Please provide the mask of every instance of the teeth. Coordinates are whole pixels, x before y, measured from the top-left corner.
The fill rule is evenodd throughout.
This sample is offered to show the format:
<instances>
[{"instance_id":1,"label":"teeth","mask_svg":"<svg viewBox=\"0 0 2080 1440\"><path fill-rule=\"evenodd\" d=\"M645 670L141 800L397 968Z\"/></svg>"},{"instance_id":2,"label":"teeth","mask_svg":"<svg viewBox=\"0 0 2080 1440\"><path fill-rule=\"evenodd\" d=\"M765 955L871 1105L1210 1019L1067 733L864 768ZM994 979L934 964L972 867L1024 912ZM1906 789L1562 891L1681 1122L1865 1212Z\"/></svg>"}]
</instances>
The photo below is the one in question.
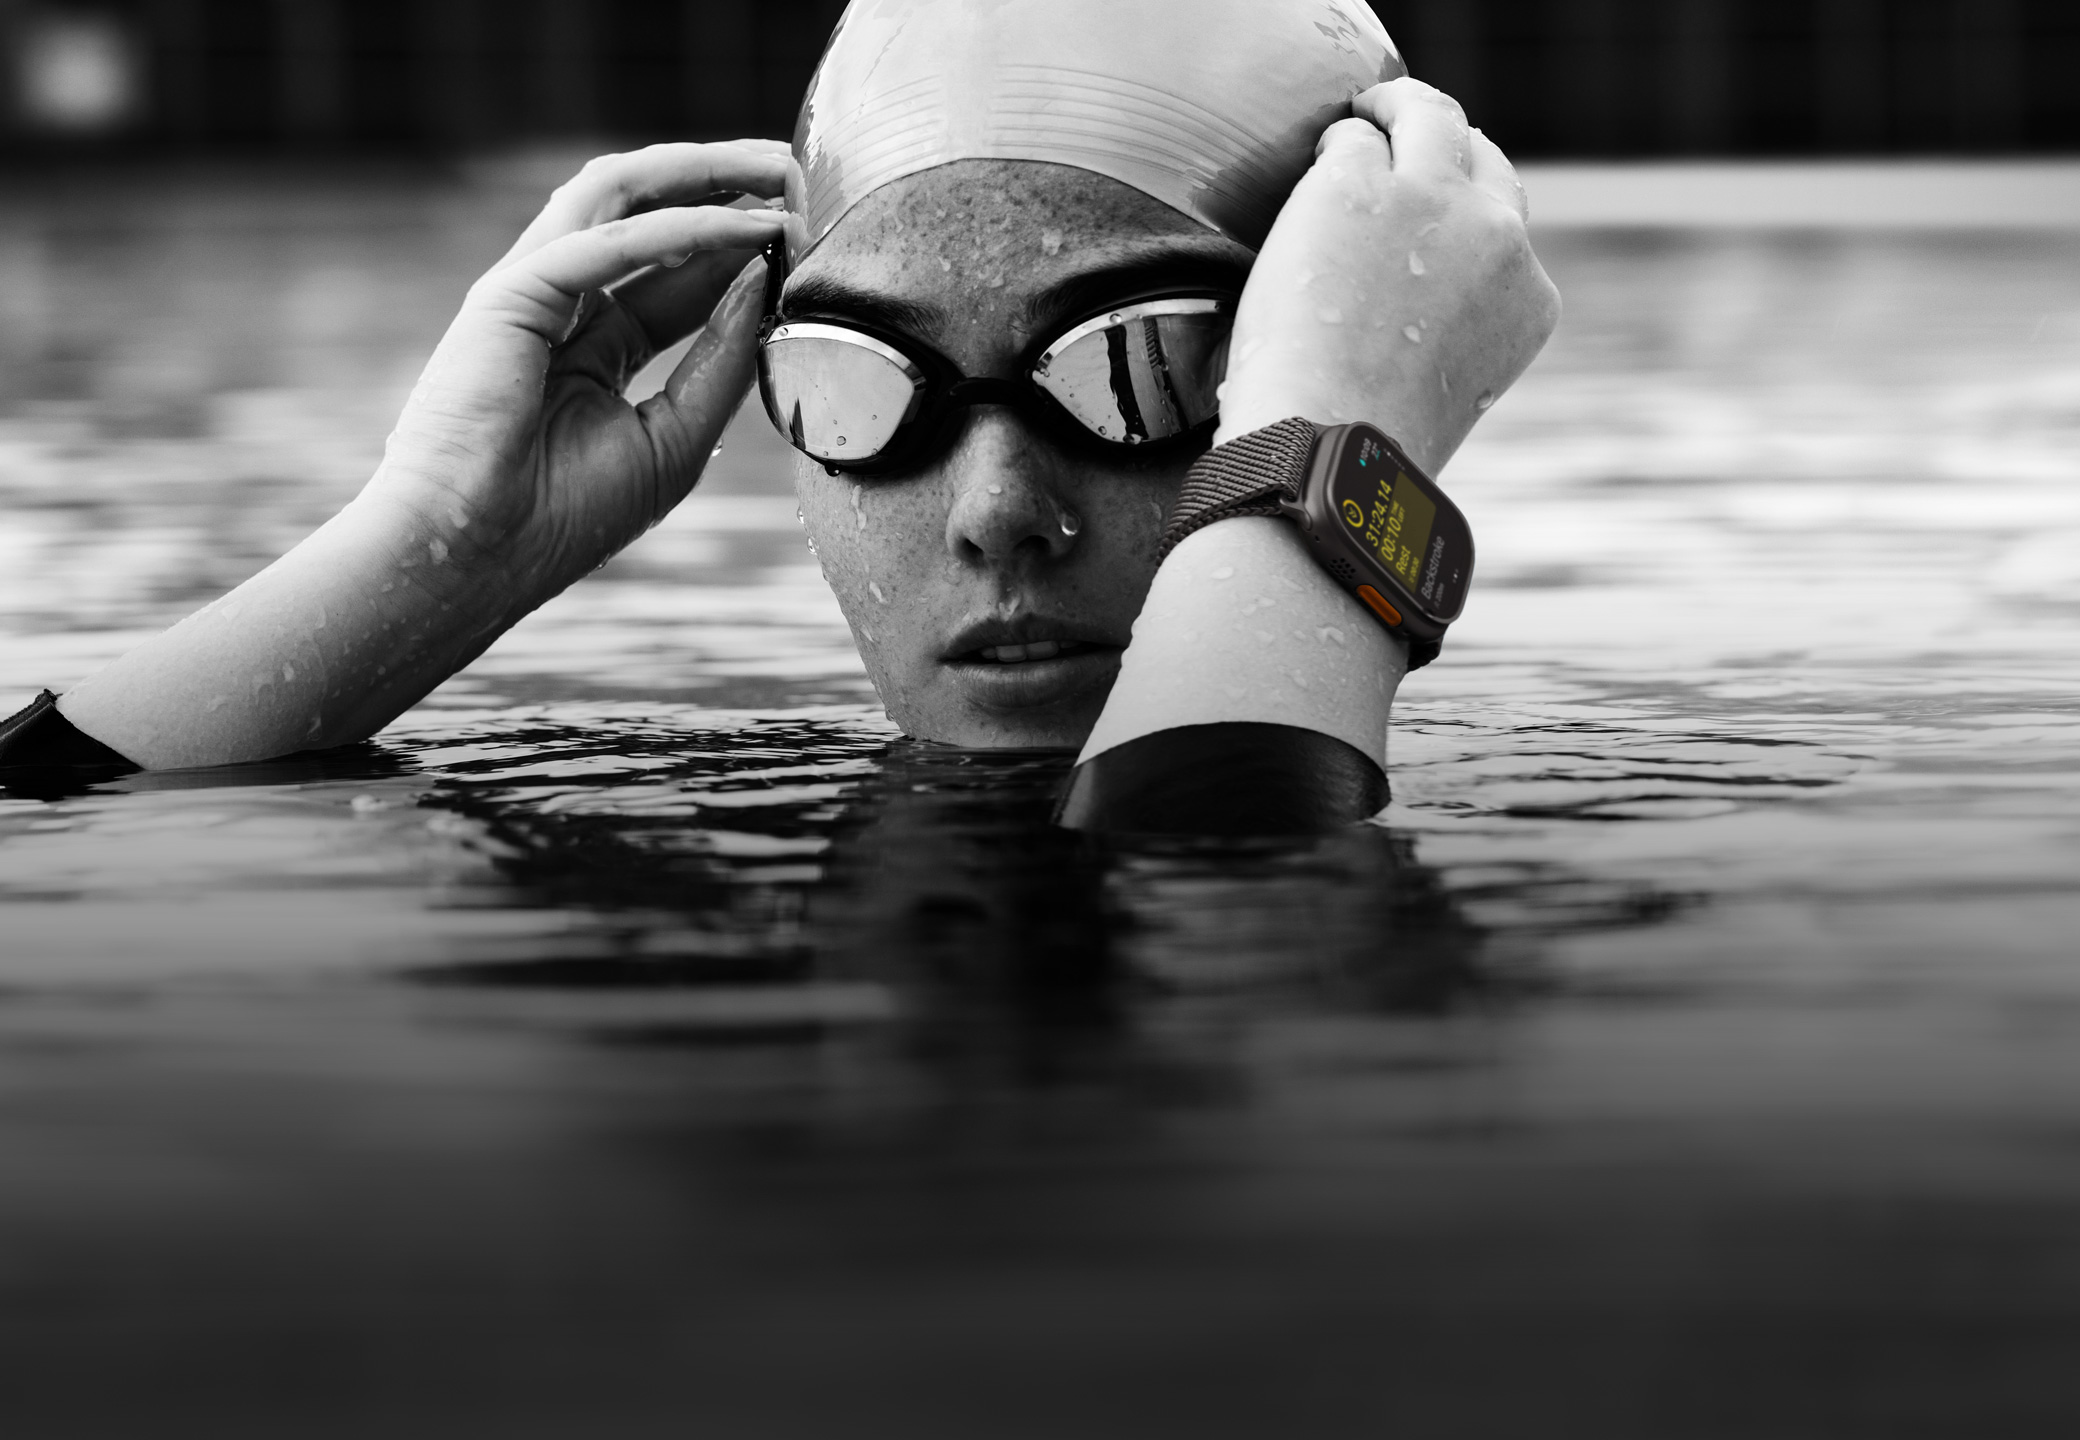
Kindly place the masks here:
<instances>
[{"instance_id":1,"label":"teeth","mask_svg":"<svg viewBox=\"0 0 2080 1440\"><path fill-rule=\"evenodd\" d=\"M985 648L978 652L982 659L995 663L1011 664L1050 659L1083 648L1078 642L1040 641L1022 645L1003 645Z\"/></svg>"}]
</instances>

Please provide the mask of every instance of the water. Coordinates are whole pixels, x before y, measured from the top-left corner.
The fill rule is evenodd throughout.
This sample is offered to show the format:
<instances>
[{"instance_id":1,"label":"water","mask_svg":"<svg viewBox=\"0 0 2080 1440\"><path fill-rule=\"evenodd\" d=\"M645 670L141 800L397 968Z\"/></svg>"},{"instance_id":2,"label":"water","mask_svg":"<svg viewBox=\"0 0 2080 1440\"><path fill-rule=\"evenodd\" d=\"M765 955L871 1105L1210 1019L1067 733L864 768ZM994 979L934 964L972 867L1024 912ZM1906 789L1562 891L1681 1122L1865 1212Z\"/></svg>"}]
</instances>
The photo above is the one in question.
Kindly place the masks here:
<instances>
[{"instance_id":1,"label":"water","mask_svg":"<svg viewBox=\"0 0 2080 1440\"><path fill-rule=\"evenodd\" d=\"M2080 809L2080 235L1561 231L1541 244L1570 308L1559 340L1445 476L1482 539L1481 581L1444 659L1403 688L1385 823L1308 845L1090 844L1044 824L1061 758L966 755L903 743L884 721L796 524L780 446L748 411L698 494L652 536L534 618L366 748L263 766L148 776L0 803L0 1406L38 1436L133 1433L140 1417L209 1435L833 1433L861 1418L922 1435L1518 1434L1565 1414L1569 1433L1794 1436L2072 1433L2080 1242ZM534 198L509 172L10 181L0 245L0 705L68 683L268 560L352 494L447 311Z\"/></svg>"}]
</instances>

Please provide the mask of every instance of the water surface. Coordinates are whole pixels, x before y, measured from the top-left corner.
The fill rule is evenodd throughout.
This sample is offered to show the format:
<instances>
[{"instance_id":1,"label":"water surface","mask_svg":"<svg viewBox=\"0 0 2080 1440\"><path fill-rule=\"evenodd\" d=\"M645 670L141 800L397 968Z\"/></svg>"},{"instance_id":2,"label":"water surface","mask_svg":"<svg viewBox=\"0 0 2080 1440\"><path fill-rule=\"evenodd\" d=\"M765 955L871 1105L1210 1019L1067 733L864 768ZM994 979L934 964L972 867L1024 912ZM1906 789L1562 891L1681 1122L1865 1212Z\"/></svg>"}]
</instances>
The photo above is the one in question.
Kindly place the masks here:
<instances>
[{"instance_id":1,"label":"water surface","mask_svg":"<svg viewBox=\"0 0 2080 1440\"><path fill-rule=\"evenodd\" d=\"M33 1434L660 1433L825 1436L859 1424L948 1436L1412 1434L2069 1435L2079 1417L2080 1135L2080 235L1562 230L1540 243L1569 307L1556 343L1445 475L1482 539L1481 581L1443 660L1404 686L1391 742L1394 803L1378 824L1310 844L1092 843L1044 824L1061 758L970 755L902 742L882 716L795 523L782 447L747 413L700 491L656 532L510 635L366 748L260 766L155 775L0 801L0 1391ZM67 684L262 565L352 495L446 314L535 197L490 171L13 180L0 211L0 674L0 709Z\"/></svg>"}]
</instances>

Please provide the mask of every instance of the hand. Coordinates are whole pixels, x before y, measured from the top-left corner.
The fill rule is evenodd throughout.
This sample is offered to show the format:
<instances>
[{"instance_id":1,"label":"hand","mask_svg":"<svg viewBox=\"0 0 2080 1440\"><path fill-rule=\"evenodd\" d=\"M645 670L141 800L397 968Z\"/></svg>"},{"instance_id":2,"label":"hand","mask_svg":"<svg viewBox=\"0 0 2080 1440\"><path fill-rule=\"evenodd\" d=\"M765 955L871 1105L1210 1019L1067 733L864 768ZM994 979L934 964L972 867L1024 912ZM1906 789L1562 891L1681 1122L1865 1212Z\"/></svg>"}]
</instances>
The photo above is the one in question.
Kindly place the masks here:
<instances>
[{"instance_id":1,"label":"hand","mask_svg":"<svg viewBox=\"0 0 2080 1440\"><path fill-rule=\"evenodd\" d=\"M414 579L438 589L436 572L495 611L476 621L500 629L601 563L661 518L689 492L752 379L763 267L753 257L785 222L780 213L699 203L725 195L775 196L784 188L789 149L776 141L673 145L596 159L558 192L509 253L474 285L415 388L364 498L402 518L407 565L424 556L435 562ZM658 396L634 408L620 394L628 379L654 355L704 324L705 330Z\"/></svg>"},{"instance_id":2,"label":"hand","mask_svg":"<svg viewBox=\"0 0 2080 1440\"><path fill-rule=\"evenodd\" d=\"M1531 250L1524 191L1503 151L1469 125L1456 101L1432 87L1406 77L1376 87L1354 100L1354 117L1330 126L1318 146L1316 163L1297 185L1268 237L1240 302L1223 396L1221 442L1296 415L1327 424L1366 420L1395 436L1423 468L1436 474L1482 414L1535 358L1559 319L1559 295Z\"/></svg>"},{"instance_id":3,"label":"hand","mask_svg":"<svg viewBox=\"0 0 2080 1440\"><path fill-rule=\"evenodd\" d=\"M778 195L790 163L785 145L745 141L734 145L669 145L595 161L557 194L509 254L474 286L411 396L376 475L353 504L237 590L67 691L60 708L84 732L148 768L231 763L352 742L372 734L473 658L512 624L656 522L689 491L751 381L763 267L751 257L785 224L781 214L698 204L724 194ZM706 323L660 395L632 408L620 392L638 366Z\"/></svg>"}]
</instances>

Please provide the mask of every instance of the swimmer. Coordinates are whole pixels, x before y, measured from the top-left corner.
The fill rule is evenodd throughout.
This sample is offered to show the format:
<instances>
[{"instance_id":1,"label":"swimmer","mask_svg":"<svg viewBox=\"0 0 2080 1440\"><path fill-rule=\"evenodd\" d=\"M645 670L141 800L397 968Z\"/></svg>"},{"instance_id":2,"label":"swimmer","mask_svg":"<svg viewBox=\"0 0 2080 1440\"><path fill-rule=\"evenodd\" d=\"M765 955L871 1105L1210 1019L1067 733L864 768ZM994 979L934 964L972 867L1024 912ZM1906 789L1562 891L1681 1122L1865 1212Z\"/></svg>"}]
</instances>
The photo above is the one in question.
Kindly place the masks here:
<instances>
[{"instance_id":1,"label":"swimmer","mask_svg":"<svg viewBox=\"0 0 2080 1440\"><path fill-rule=\"evenodd\" d=\"M606 561L682 501L761 367L797 449L802 513L883 703L906 734L955 746L1081 749L1066 821L1105 825L1247 770L1320 817L1359 818L1384 798L1385 721L1408 651L1317 569L1285 520L1234 518L1198 531L1157 565L1165 522L1190 464L1207 448L1291 418L1378 425L1433 475L1546 341L1559 300L1531 249L1515 172L1448 96L1412 78L1362 0L853 0L806 98L795 143L665 144L589 163L475 285L412 393L371 482L335 519L229 595L0 729L0 763L103 761L152 768L231 764L357 742L375 734L524 617ZM1149 297L1211 302L1168 325L1217 390L1217 410L1142 421L1146 445L1122 445L1091 409L1037 399L1032 360ZM802 426L879 411L887 375L939 371L944 414L873 441L886 463L855 466ZM1277 596L1284 628L1344 637L1333 658L1262 641L1224 617L1242 593ZM692 333L696 339L658 397L631 407L620 391L648 359ZM783 331L821 324L839 361L804 364Z\"/></svg>"}]
</instances>

